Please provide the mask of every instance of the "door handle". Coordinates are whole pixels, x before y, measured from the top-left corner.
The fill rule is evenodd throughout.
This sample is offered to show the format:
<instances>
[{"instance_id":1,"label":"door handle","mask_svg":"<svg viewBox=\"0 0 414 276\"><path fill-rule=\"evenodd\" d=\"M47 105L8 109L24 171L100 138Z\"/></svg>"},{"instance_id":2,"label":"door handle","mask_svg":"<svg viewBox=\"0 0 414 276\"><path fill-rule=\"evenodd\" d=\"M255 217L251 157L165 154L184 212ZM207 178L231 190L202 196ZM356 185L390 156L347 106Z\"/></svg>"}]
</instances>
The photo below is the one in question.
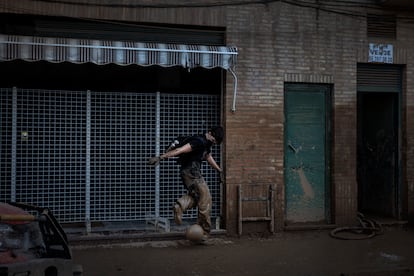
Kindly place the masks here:
<instances>
[{"instance_id":1,"label":"door handle","mask_svg":"<svg viewBox=\"0 0 414 276\"><path fill-rule=\"evenodd\" d=\"M291 148L296 154L298 151L298 149L297 149L292 145L290 141L288 143L289 148Z\"/></svg>"}]
</instances>

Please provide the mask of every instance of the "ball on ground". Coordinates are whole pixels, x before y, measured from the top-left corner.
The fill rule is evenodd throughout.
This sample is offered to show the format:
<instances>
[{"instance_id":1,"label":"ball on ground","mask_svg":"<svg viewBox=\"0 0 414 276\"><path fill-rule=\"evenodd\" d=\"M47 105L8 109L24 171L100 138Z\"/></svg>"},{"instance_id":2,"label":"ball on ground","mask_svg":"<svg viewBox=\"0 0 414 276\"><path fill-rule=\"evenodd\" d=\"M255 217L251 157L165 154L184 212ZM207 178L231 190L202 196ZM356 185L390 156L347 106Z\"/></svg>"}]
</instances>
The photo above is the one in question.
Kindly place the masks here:
<instances>
[{"instance_id":1,"label":"ball on ground","mask_svg":"<svg viewBox=\"0 0 414 276\"><path fill-rule=\"evenodd\" d=\"M187 239L193 242L199 242L203 240L204 236L204 232L201 226L197 224L193 224L195 225L192 225L188 228L187 229L185 235Z\"/></svg>"}]
</instances>

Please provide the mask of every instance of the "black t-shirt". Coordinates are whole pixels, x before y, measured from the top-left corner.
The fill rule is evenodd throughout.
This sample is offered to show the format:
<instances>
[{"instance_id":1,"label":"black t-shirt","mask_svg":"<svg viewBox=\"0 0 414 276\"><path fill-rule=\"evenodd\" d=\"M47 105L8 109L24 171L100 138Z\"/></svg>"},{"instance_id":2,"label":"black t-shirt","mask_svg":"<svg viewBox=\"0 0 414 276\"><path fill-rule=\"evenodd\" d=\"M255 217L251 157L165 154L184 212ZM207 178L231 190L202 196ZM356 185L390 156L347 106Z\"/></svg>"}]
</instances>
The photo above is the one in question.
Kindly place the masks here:
<instances>
[{"instance_id":1,"label":"black t-shirt","mask_svg":"<svg viewBox=\"0 0 414 276\"><path fill-rule=\"evenodd\" d=\"M206 159L206 155L210 153L211 151L212 142L206 139L205 135L195 135L193 136L187 137L184 143L185 144L189 143L192 149L192 151L187 153L181 154L178 161L182 168L185 168L189 166L192 166L192 163L197 163L199 168L200 166L201 168L201 162Z\"/></svg>"}]
</instances>

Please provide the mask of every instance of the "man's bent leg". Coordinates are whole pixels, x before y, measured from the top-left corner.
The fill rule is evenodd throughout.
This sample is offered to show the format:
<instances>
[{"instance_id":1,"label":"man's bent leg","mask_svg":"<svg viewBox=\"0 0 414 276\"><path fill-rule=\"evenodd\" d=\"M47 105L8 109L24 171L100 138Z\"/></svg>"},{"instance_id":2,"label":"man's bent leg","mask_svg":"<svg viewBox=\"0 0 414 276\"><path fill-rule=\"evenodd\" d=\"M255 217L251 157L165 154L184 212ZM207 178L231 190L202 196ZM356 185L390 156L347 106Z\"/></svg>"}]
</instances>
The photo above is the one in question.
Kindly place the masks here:
<instances>
[{"instance_id":1,"label":"man's bent leg","mask_svg":"<svg viewBox=\"0 0 414 276\"><path fill-rule=\"evenodd\" d=\"M198 203L198 223L203 229L206 234L209 234L211 230L211 219L210 215L212 206L212 201L210 192L208 186L205 182L204 180L200 180L197 184L196 186L196 190L199 196Z\"/></svg>"},{"instance_id":2,"label":"man's bent leg","mask_svg":"<svg viewBox=\"0 0 414 276\"><path fill-rule=\"evenodd\" d=\"M194 199L189 195L183 195L182 197L177 200L177 201L173 206L174 215L174 219L176 224L182 224L182 218L183 212L190 208L194 207L195 203Z\"/></svg>"}]
</instances>

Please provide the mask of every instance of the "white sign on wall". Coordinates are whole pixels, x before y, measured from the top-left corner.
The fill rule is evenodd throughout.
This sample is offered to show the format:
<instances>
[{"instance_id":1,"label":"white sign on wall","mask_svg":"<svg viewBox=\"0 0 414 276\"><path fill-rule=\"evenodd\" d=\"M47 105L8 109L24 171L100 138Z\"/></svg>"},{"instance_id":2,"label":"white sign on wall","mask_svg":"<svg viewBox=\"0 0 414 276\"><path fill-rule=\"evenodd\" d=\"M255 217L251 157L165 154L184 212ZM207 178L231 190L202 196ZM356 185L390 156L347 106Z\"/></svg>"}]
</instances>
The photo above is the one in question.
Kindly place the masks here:
<instances>
[{"instance_id":1,"label":"white sign on wall","mask_svg":"<svg viewBox=\"0 0 414 276\"><path fill-rule=\"evenodd\" d=\"M391 44L384 44L370 43L369 46L369 53L368 62L393 63L393 45Z\"/></svg>"}]
</instances>

